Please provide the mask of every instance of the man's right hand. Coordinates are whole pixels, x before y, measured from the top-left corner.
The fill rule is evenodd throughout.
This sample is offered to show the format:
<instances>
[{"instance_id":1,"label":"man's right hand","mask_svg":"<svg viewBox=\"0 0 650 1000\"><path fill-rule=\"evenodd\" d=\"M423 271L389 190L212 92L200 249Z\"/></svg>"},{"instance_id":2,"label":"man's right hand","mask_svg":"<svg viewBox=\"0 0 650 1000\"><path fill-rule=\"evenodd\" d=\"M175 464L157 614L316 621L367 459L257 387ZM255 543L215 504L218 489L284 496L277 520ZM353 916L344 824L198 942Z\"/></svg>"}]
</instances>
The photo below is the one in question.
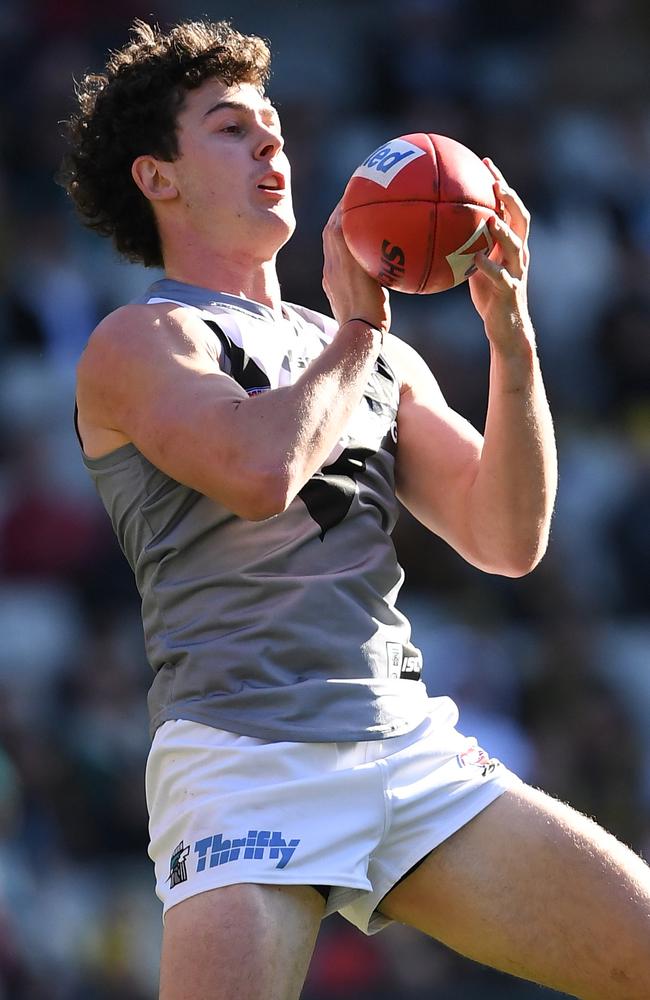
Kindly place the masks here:
<instances>
[{"instance_id":1,"label":"man's right hand","mask_svg":"<svg viewBox=\"0 0 650 1000\"><path fill-rule=\"evenodd\" d=\"M323 287L330 303L332 312L340 327L352 318L362 318L384 335L389 331L391 318L388 292L359 265L348 248L343 233L341 219L341 203L339 202L332 213L323 231L324 266Z\"/></svg>"}]
</instances>

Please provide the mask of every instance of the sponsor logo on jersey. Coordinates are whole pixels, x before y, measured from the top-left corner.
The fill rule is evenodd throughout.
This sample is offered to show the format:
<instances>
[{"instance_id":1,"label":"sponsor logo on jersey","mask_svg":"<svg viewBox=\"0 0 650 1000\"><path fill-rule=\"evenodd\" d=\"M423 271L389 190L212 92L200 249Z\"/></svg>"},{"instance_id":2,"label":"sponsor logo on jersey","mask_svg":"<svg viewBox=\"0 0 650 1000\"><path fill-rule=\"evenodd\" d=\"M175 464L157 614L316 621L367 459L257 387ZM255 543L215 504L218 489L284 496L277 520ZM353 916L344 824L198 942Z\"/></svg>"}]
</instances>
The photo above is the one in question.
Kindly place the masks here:
<instances>
[{"instance_id":1,"label":"sponsor logo on jersey","mask_svg":"<svg viewBox=\"0 0 650 1000\"><path fill-rule=\"evenodd\" d=\"M421 156L426 152L413 144L400 139L394 139L375 150L355 171L352 176L363 177L387 188L401 170L409 163Z\"/></svg>"},{"instance_id":2,"label":"sponsor logo on jersey","mask_svg":"<svg viewBox=\"0 0 650 1000\"><path fill-rule=\"evenodd\" d=\"M422 671L422 658L419 652L415 655L410 655L404 656L400 677L403 679L419 679Z\"/></svg>"},{"instance_id":3,"label":"sponsor logo on jersey","mask_svg":"<svg viewBox=\"0 0 650 1000\"><path fill-rule=\"evenodd\" d=\"M419 680L422 672L422 657L420 652L411 646L405 647L400 642L386 641L386 647L387 653L388 675L390 679L400 679ZM404 652L407 647L409 652Z\"/></svg>"},{"instance_id":4,"label":"sponsor logo on jersey","mask_svg":"<svg viewBox=\"0 0 650 1000\"><path fill-rule=\"evenodd\" d=\"M388 664L388 672L389 678L395 679L399 678L402 665L403 653L403 649L402 644L397 642L386 641Z\"/></svg>"},{"instance_id":5,"label":"sponsor logo on jersey","mask_svg":"<svg viewBox=\"0 0 650 1000\"><path fill-rule=\"evenodd\" d=\"M283 869L290 861L300 841L298 837L287 841L280 831L260 830L249 830L244 837L226 839L221 832L199 840L194 845L194 851L197 856L196 870L199 874L208 867L214 867L240 860L277 860L276 868Z\"/></svg>"},{"instance_id":6,"label":"sponsor logo on jersey","mask_svg":"<svg viewBox=\"0 0 650 1000\"><path fill-rule=\"evenodd\" d=\"M381 256L381 269L378 275L379 281L385 285L392 285L405 274L405 254L402 248L388 240L384 239L382 243Z\"/></svg>"},{"instance_id":7,"label":"sponsor logo on jersey","mask_svg":"<svg viewBox=\"0 0 650 1000\"><path fill-rule=\"evenodd\" d=\"M183 840L173 850L170 861L170 873L167 880L170 884L170 889L187 880L187 858L190 852L190 847L184 845Z\"/></svg>"}]
</instances>

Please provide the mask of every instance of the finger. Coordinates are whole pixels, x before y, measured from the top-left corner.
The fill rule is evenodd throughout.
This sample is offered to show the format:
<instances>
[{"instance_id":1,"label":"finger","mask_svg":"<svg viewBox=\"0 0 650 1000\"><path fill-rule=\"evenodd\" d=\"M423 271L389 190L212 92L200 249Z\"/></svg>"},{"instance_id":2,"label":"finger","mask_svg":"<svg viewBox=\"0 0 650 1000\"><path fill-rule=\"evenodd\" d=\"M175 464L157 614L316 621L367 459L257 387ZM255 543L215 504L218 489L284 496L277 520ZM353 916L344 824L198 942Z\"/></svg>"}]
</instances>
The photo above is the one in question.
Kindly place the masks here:
<instances>
[{"instance_id":1,"label":"finger","mask_svg":"<svg viewBox=\"0 0 650 1000\"><path fill-rule=\"evenodd\" d=\"M329 217L327 225L334 224L332 225L340 224L341 220L342 212L342 201L340 200L334 207Z\"/></svg>"},{"instance_id":2,"label":"finger","mask_svg":"<svg viewBox=\"0 0 650 1000\"><path fill-rule=\"evenodd\" d=\"M517 193L507 182L500 170L489 157L485 157L483 161L495 178L494 190L497 201L502 203L507 216L506 220L521 238L524 243L526 243L530 226L530 213Z\"/></svg>"},{"instance_id":3,"label":"finger","mask_svg":"<svg viewBox=\"0 0 650 1000\"><path fill-rule=\"evenodd\" d=\"M506 208L504 215L505 217L501 219L505 226L505 231L510 233L518 244L520 248L520 259L524 269L528 266L530 258L528 243L529 226L525 219L518 228L515 223L511 212ZM523 234L520 229L524 230Z\"/></svg>"},{"instance_id":4,"label":"finger","mask_svg":"<svg viewBox=\"0 0 650 1000\"><path fill-rule=\"evenodd\" d=\"M501 171L490 157L484 157L483 161L495 178L495 180L505 183L505 179Z\"/></svg>"},{"instance_id":5,"label":"finger","mask_svg":"<svg viewBox=\"0 0 650 1000\"><path fill-rule=\"evenodd\" d=\"M500 196L500 191L502 187L508 188L503 175L499 169L489 157L484 157L483 162L489 169L494 178L493 188L496 204L497 215L509 225L513 222L504 202Z\"/></svg>"},{"instance_id":6,"label":"finger","mask_svg":"<svg viewBox=\"0 0 650 1000\"><path fill-rule=\"evenodd\" d=\"M344 242L342 228L342 222L341 215L335 210L330 217L322 233L323 244L332 249Z\"/></svg>"},{"instance_id":7,"label":"finger","mask_svg":"<svg viewBox=\"0 0 650 1000\"><path fill-rule=\"evenodd\" d=\"M323 230L323 237L329 236L340 231L342 227L339 218L333 214L328 220Z\"/></svg>"},{"instance_id":8,"label":"finger","mask_svg":"<svg viewBox=\"0 0 650 1000\"><path fill-rule=\"evenodd\" d=\"M496 206L496 215L502 220L510 227L512 221L511 216L506 207L505 204L499 195L499 182L496 180L493 186L493 190Z\"/></svg>"},{"instance_id":9,"label":"finger","mask_svg":"<svg viewBox=\"0 0 650 1000\"><path fill-rule=\"evenodd\" d=\"M502 201L510 218L510 224L513 229L521 239L524 244L527 242L530 226L530 214L521 199L514 190L497 183L496 188L497 197Z\"/></svg>"},{"instance_id":10,"label":"finger","mask_svg":"<svg viewBox=\"0 0 650 1000\"><path fill-rule=\"evenodd\" d=\"M514 277L519 278L523 276L525 265L523 240L504 222L496 217L491 217L488 222L488 226L490 234L500 249L501 264L502 262Z\"/></svg>"},{"instance_id":11,"label":"finger","mask_svg":"<svg viewBox=\"0 0 650 1000\"><path fill-rule=\"evenodd\" d=\"M505 264L493 260L478 252L474 257L474 262L476 269L490 279L496 286L502 290L514 291L518 283L518 279L511 274Z\"/></svg>"}]
</instances>

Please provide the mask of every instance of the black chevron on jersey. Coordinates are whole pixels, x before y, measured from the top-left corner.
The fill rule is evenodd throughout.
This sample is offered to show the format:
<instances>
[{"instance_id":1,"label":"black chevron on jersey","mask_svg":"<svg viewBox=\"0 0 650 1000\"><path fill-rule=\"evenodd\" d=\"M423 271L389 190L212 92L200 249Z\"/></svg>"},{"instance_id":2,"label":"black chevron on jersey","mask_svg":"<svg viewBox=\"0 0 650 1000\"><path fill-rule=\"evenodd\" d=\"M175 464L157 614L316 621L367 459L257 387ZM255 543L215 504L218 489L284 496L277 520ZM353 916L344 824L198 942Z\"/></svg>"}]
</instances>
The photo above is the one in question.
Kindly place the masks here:
<instances>
[{"instance_id":1,"label":"black chevron on jersey","mask_svg":"<svg viewBox=\"0 0 650 1000\"><path fill-rule=\"evenodd\" d=\"M321 527L320 537L322 542L327 531L339 524L346 517L357 491L357 475L364 470L368 457L374 454L373 449L359 447L345 449L335 462L323 467L321 471L315 473L300 491L298 495L304 502L310 515Z\"/></svg>"},{"instance_id":2,"label":"black chevron on jersey","mask_svg":"<svg viewBox=\"0 0 650 1000\"><path fill-rule=\"evenodd\" d=\"M230 366L230 374L247 393L252 394L265 391L271 388L268 376L244 350L232 341L230 337L213 321L206 320L206 325L213 331L220 341Z\"/></svg>"}]
</instances>

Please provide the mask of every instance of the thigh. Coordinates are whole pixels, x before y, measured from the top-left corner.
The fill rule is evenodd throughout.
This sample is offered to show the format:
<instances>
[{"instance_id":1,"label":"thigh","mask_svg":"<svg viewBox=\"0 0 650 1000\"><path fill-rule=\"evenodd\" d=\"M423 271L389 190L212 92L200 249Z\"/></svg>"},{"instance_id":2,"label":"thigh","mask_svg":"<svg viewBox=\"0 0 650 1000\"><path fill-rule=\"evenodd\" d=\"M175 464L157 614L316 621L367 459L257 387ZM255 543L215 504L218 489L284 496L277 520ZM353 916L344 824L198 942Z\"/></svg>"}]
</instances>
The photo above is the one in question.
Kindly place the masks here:
<instances>
[{"instance_id":1,"label":"thigh","mask_svg":"<svg viewBox=\"0 0 650 1000\"><path fill-rule=\"evenodd\" d=\"M489 966L587 1000L639 1000L650 997L650 870L640 858L586 817L541 792L522 784L508 791L434 851L409 877L393 889L379 906L386 916L419 929L467 956Z\"/></svg>"},{"instance_id":2,"label":"thigh","mask_svg":"<svg viewBox=\"0 0 650 1000\"><path fill-rule=\"evenodd\" d=\"M298 1000L315 943L325 903L316 890L307 886L288 886L236 884L207 891L191 897L170 908L166 913L161 959L160 1000Z\"/></svg>"}]
</instances>

